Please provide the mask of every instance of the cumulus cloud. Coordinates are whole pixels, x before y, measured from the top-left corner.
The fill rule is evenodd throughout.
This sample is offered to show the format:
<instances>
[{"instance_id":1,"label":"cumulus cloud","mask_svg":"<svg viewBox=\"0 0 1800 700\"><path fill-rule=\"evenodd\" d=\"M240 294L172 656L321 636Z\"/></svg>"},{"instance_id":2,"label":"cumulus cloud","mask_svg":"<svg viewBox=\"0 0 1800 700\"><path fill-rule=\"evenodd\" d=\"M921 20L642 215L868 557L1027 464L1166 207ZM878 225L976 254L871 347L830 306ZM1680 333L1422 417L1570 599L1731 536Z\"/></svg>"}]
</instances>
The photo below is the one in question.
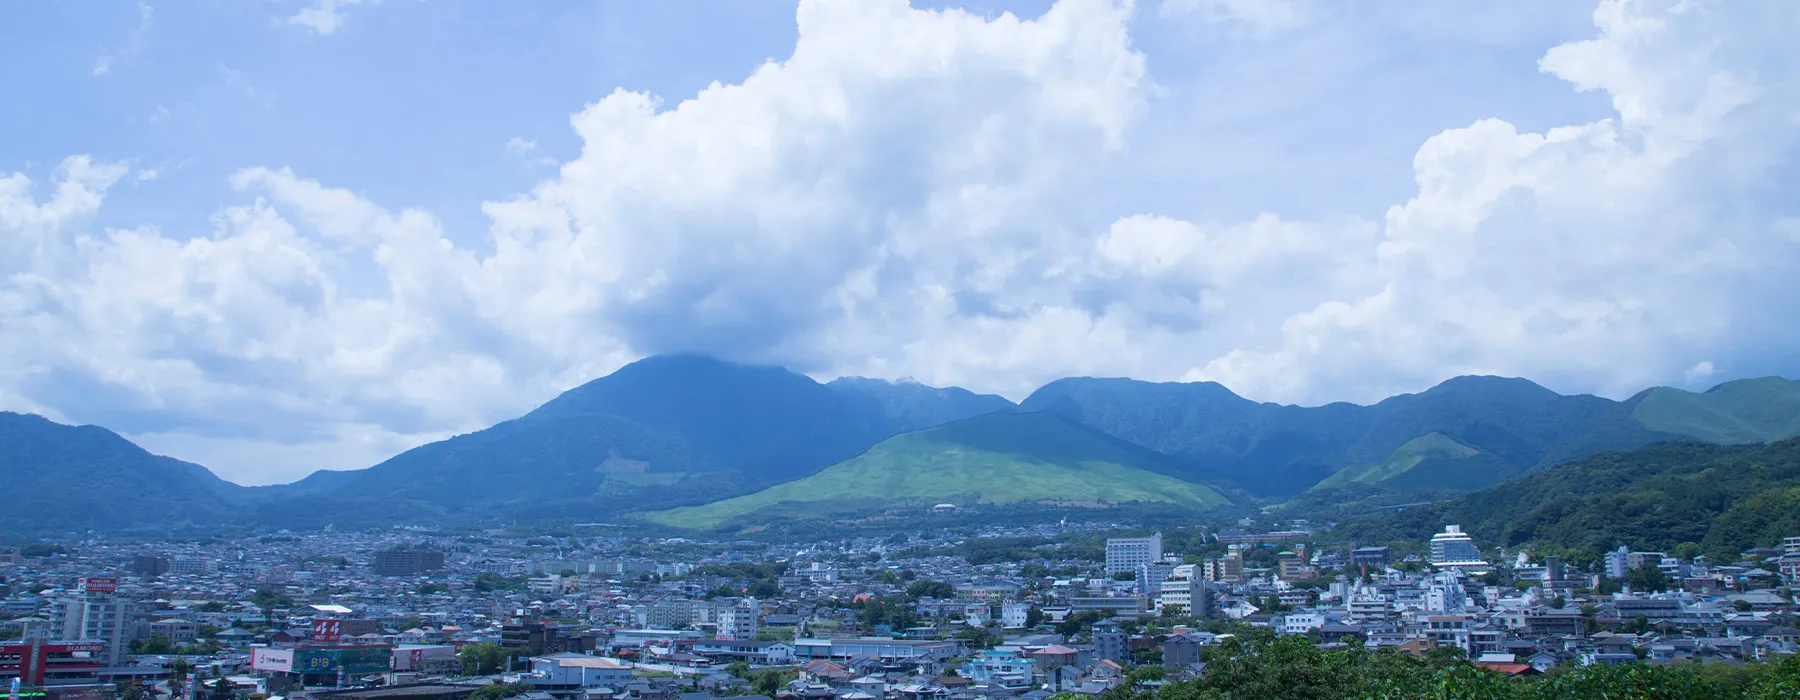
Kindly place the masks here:
<instances>
[{"instance_id":1,"label":"cumulus cloud","mask_svg":"<svg viewBox=\"0 0 1800 700\"><path fill-rule=\"evenodd\" d=\"M1797 110L1793 57L1774 48L1794 33L1797 11L1782 5L1604 2L1595 14L1596 36L1548 51L1540 68L1576 88L1611 96L1612 118L1532 132L1494 118L1445 130L1411 157L1418 193L1380 216L1297 219L1273 212L1238 222L1187 221L1154 211L1090 213L1075 205L1108 186L1097 173L1129 171L1133 127L1154 103L1150 61L1131 44L1129 2L1064 0L1037 20L915 10L900 1L805 0L793 55L674 105L646 93L616 90L570 117L582 151L527 193L483 205L491 222L484 246L455 246L431 212L395 209L284 168L248 167L229 178L238 200L214 214L210 231L168 233L152 228L91 230L91 218L125 167L70 158L42 189L19 173L0 180L0 357L0 402L52 406L74 419L107 424L199 461L212 454L246 480L293 479L311 466L354 468L381 451L488 424L647 353L704 352L820 373L910 377L1020 396L1045 380L1074 373L1219 380L1261 400L1371 399L1471 371L1530 376L1560 388L1616 393L1685 378L1699 366L1731 377L1793 347L1798 215L1774 185L1792 161ZM294 445L275 466L246 466L257 445ZM506 149L531 158L536 145L517 138Z\"/></svg>"},{"instance_id":2,"label":"cumulus cloud","mask_svg":"<svg viewBox=\"0 0 1800 700\"><path fill-rule=\"evenodd\" d=\"M90 233L71 215L31 228L47 247L32 259L35 284L8 283L5 324L31 331L6 335L6 355L23 360L7 383L35 396L56 394L68 413L141 435L193 434L190 450L230 452L224 441L245 438L295 445L333 440L338 426L369 423L400 437L479 427L646 353L688 350L825 367L833 350L864 341L834 338L834 317L873 321L906 308L906 296L1005 290L1008 278L1035 276L1021 249L1042 248L1034 260L1081 254L1081 233L1037 212L1074 191L1084 161L1117 152L1143 98L1145 60L1129 46L1129 6L1106 0L1070 0L1035 21L911 10L904 2L803 2L797 15L802 35L790 59L764 65L739 85L716 85L680 105L667 106L650 94L619 91L589 106L570 120L585 144L582 154L524 197L490 203L492 253L484 257L449 244L436 218L423 211L396 211L282 169L248 168L229 182L253 200L220 210L209 235L173 235L151 228ZM32 212L95 208L122 166L97 183L85 158L68 167L54 199L35 205L23 174L11 177L11 194Z\"/></svg>"},{"instance_id":3,"label":"cumulus cloud","mask_svg":"<svg viewBox=\"0 0 1800 700\"><path fill-rule=\"evenodd\" d=\"M1286 318L1276 342L1237 349L1210 362L1192 376L1214 378L1266 395L1313 400L1361 384L1360 399L1398 388L1415 388L1453 372L1521 374L1614 394L1679 377L1703 356L1767 364L1769 349L1793 344L1792 325L1780 321L1800 300L1795 288L1779 280L1800 261L1800 251L1768 225L1794 205L1760 185L1791 161L1799 99L1792 55L1761 42L1800 28L1795 7L1607 1L1594 12L1599 36L1555 47L1541 61L1542 69L1582 89L1610 93L1616 117L1528 134L1501 120L1486 120L1432 137L1413 158L1419 195L1388 210L1374 271L1383 282L1374 294L1328 296L1315 308Z\"/></svg>"}]
</instances>

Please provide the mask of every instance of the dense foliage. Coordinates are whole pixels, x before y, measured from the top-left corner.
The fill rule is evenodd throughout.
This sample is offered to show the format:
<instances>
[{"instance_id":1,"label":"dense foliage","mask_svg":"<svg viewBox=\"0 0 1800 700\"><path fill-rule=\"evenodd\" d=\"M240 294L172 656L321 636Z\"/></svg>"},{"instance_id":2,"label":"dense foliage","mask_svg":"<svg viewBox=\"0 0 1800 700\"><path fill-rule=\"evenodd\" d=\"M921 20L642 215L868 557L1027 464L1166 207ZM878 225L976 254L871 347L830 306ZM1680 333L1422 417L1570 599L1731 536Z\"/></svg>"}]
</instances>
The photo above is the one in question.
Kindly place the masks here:
<instances>
[{"instance_id":1,"label":"dense foliage","mask_svg":"<svg viewBox=\"0 0 1800 700\"><path fill-rule=\"evenodd\" d=\"M1542 676L1515 677L1480 668L1460 659L1460 650L1441 649L1422 659L1390 649L1375 651L1353 645L1345 650L1324 650L1299 635L1277 638L1265 629L1256 634L1228 638L1219 646L1205 650L1206 673L1197 679L1170 682L1153 689L1140 684L1112 689L1101 695L1102 700L1385 700L1432 698L1446 700L1585 700L1607 698L1642 700L1769 700L1795 697L1800 688L1800 659L1791 658L1776 664L1735 667L1718 664L1665 666L1641 664L1554 669ZM1058 696L1057 700L1073 700L1080 696Z\"/></svg>"},{"instance_id":2,"label":"dense foliage","mask_svg":"<svg viewBox=\"0 0 1800 700\"><path fill-rule=\"evenodd\" d=\"M1748 548L1778 544L1783 537L1800 534L1800 439L1762 445L1724 446L1693 443L1663 443L1634 451L1596 455L1444 502L1346 522L1337 530L1340 536L1361 542L1422 541L1447 524L1459 524L1482 545L1515 548L1528 545L1547 553L1562 553L1575 561L1594 561L1603 552L1625 544L1637 550L1710 555L1717 561L1733 562Z\"/></svg>"},{"instance_id":3,"label":"dense foliage","mask_svg":"<svg viewBox=\"0 0 1800 700\"><path fill-rule=\"evenodd\" d=\"M507 670L510 660L516 667L522 661L530 656L530 649L523 647L507 647L489 642L466 644L458 654L462 674L471 676L498 673Z\"/></svg>"}]
</instances>

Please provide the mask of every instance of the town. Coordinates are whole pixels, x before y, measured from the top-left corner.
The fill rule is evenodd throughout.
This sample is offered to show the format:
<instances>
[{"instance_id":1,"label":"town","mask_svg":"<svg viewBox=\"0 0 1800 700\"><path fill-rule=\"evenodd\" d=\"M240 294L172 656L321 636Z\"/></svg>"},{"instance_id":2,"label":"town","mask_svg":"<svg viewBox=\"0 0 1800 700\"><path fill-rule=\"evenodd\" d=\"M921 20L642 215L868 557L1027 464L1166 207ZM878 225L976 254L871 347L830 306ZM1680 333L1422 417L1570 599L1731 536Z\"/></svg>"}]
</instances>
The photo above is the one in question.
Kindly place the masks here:
<instances>
[{"instance_id":1,"label":"town","mask_svg":"<svg viewBox=\"0 0 1800 700\"><path fill-rule=\"evenodd\" d=\"M88 541L30 544L0 556L0 680L11 680L14 698L468 698L700 700L746 694L800 700L951 700L1085 694L1204 677L1211 649L1248 634L1298 638L1324 649L1391 649L1410 656L1466 659L1485 672L1520 677L1594 665L1764 662L1793 655L1800 640L1791 588L1800 583L1800 536L1728 563L1620 547L1586 569L1553 557L1483 547L1453 523L1406 555L1384 546L1334 545L1304 520L1273 527L1183 528L1145 534L1115 523L962 529L786 544L622 536L597 528L561 533L390 531L273 534L172 543Z\"/></svg>"}]
</instances>

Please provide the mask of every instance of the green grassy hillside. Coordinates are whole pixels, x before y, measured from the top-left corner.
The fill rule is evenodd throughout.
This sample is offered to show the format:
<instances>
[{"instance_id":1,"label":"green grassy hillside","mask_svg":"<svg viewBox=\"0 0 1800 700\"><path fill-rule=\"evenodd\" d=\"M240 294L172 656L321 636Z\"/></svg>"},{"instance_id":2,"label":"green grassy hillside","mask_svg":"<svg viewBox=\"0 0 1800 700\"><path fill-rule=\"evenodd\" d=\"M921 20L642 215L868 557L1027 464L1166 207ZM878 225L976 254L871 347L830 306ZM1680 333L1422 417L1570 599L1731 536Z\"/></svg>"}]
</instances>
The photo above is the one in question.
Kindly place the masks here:
<instances>
[{"instance_id":1,"label":"green grassy hillside","mask_svg":"<svg viewBox=\"0 0 1800 700\"><path fill-rule=\"evenodd\" d=\"M1633 417L1649 429L1717 443L1732 444L1775 441L1800 436L1800 382L1777 377L1766 377L1728 382L1699 394L1662 386L1645 392L1633 410Z\"/></svg>"},{"instance_id":2,"label":"green grassy hillside","mask_svg":"<svg viewBox=\"0 0 1800 700\"><path fill-rule=\"evenodd\" d=\"M1200 508L1228 504L1228 500L1210 486L1184 481L1163 474L1173 468L1166 458L1050 414L1006 413L983 416L890 438L856 457L799 480L784 483L756 493L710 504L647 514L651 521L686 528L707 528L756 514L798 517L839 513L848 505L858 509L905 504L968 503L1007 503L1048 501L1172 503Z\"/></svg>"},{"instance_id":3,"label":"green grassy hillside","mask_svg":"<svg viewBox=\"0 0 1800 700\"><path fill-rule=\"evenodd\" d=\"M1339 471L1313 487L1313 492L1339 488L1354 484L1376 485L1403 490L1454 489L1475 489L1515 476L1520 472L1503 460L1437 432L1433 432L1408 441L1382 461L1351 466Z\"/></svg>"}]
</instances>

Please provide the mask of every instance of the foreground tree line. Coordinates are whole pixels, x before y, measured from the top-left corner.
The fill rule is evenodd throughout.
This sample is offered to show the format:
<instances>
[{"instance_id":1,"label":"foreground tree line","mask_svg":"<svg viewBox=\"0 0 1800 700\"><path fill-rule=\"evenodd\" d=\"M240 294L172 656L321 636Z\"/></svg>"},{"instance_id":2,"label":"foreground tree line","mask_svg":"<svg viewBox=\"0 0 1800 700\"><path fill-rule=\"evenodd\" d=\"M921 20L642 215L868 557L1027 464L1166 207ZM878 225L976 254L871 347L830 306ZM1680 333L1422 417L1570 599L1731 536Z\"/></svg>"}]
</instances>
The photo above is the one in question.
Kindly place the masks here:
<instances>
[{"instance_id":1,"label":"foreground tree line","mask_svg":"<svg viewBox=\"0 0 1800 700\"><path fill-rule=\"evenodd\" d=\"M1223 700L1227 699L1332 700L1564 700L1663 700L1764 700L1800 698L1800 656L1774 663L1733 666L1722 664L1631 665L1557 668L1541 676L1514 677L1480 668L1462 659L1459 649L1440 649L1423 659L1390 649L1370 650L1354 644L1343 650L1323 650L1301 636L1279 637L1263 629L1264 634L1233 637L1205 651L1206 672L1202 678L1164 683L1137 683L1104 692L1100 700ZM1061 695L1051 700L1077 700L1081 696Z\"/></svg>"}]
</instances>

